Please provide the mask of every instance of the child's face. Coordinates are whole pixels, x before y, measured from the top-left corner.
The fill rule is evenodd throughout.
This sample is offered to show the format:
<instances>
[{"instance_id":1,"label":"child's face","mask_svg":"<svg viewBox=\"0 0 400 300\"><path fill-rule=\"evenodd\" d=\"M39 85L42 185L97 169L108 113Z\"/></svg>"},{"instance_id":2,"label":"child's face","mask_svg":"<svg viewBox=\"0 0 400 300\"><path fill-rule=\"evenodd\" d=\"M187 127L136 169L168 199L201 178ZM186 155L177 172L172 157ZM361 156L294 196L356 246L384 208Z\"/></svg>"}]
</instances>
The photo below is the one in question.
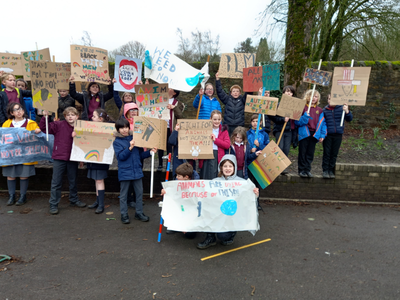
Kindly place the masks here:
<instances>
[{"instance_id":1,"label":"child's face","mask_svg":"<svg viewBox=\"0 0 400 300\"><path fill-rule=\"evenodd\" d=\"M15 88L15 77L11 75L8 76L8 77L4 79L2 83L4 84L6 88L13 89Z\"/></svg>"},{"instance_id":2,"label":"child's face","mask_svg":"<svg viewBox=\"0 0 400 300\"><path fill-rule=\"evenodd\" d=\"M209 97L211 97L213 95L214 91L213 86L209 85L205 87L205 94Z\"/></svg>"},{"instance_id":3,"label":"child's face","mask_svg":"<svg viewBox=\"0 0 400 300\"><path fill-rule=\"evenodd\" d=\"M65 116L65 120L71 125L74 125L75 122L78 118L78 116L71 112L69 114L68 112Z\"/></svg>"},{"instance_id":4,"label":"child's face","mask_svg":"<svg viewBox=\"0 0 400 300\"><path fill-rule=\"evenodd\" d=\"M133 102L133 98L132 95L128 94L127 93L124 97L123 101L124 103L128 103Z\"/></svg>"},{"instance_id":5,"label":"child's face","mask_svg":"<svg viewBox=\"0 0 400 300\"><path fill-rule=\"evenodd\" d=\"M119 133L124 136L128 136L129 134L129 127L124 127L119 129Z\"/></svg>"},{"instance_id":6,"label":"child's face","mask_svg":"<svg viewBox=\"0 0 400 300\"><path fill-rule=\"evenodd\" d=\"M132 118L136 116L138 116L138 110L136 109L130 109L127 114L128 116L128 118Z\"/></svg>"},{"instance_id":7,"label":"child's face","mask_svg":"<svg viewBox=\"0 0 400 300\"><path fill-rule=\"evenodd\" d=\"M69 94L69 90L61 89L59 91L60 96L64 98L65 97Z\"/></svg>"},{"instance_id":8,"label":"child's face","mask_svg":"<svg viewBox=\"0 0 400 300\"><path fill-rule=\"evenodd\" d=\"M219 128L219 127L221 123L221 115L219 114L214 114L212 117L213 128Z\"/></svg>"},{"instance_id":9,"label":"child's face","mask_svg":"<svg viewBox=\"0 0 400 300\"><path fill-rule=\"evenodd\" d=\"M223 175L227 177L228 176L232 176L234 172L234 166L232 162L228 161L227 162L226 161L222 167L222 171Z\"/></svg>"},{"instance_id":10,"label":"child's face","mask_svg":"<svg viewBox=\"0 0 400 300\"><path fill-rule=\"evenodd\" d=\"M12 112L11 113L12 116L14 116L14 118L18 120L22 119L24 115L24 111L22 107L18 105L15 105Z\"/></svg>"},{"instance_id":11,"label":"child's face","mask_svg":"<svg viewBox=\"0 0 400 300\"><path fill-rule=\"evenodd\" d=\"M168 95L169 93L169 98L173 98L175 94L175 91L173 89L169 89Z\"/></svg>"},{"instance_id":12,"label":"child's face","mask_svg":"<svg viewBox=\"0 0 400 300\"><path fill-rule=\"evenodd\" d=\"M185 176L177 174L176 179L179 180L189 180L189 176L187 175Z\"/></svg>"},{"instance_id":13,"label":"child's face","mask_svg":"<svg viewBox=\"0 0 400 300\"><path fill-rule=\"evenodd\" d=\"M291 90L289 89L288 89L283 93L290 96L293 96L293 94Z\"/></svg>"},{"instance_id":14,"label":"child's face","mask_svg":"<svg viewBox=\"0 0 400 300\"><path fill-rule=\"evenodd\" d=\"M231 94L234 98L238 98L240 95L240 90L238 88L234 88L233 90L232 88Z\"/></svg>"},{"instance_id":15,"label":"child's face","mask_svg":"<svg viewBox=\"0 0 400 300\"><path fill-rule=\"evenodd\" d=\"M16 87L21 90L26 90L26 87L24 82L23 81L20 81L16 82Z\"/></svg>"},{"instance_id":16,"label":"child's face","mask_svg":"<svg viewBox=\"0 0 400 300\"><path fill-rule=\"evenodd\" d=\"M253 129L256 129L258 121L258 119L256 118L251 121L251 125Z\"/></svg>"},{"instance_id":17,"label":"child's face","mask_svg":"<svg viewBox=\"0 0 400 300\"><path fill-rule=\"evenodd\" d=\"M243 142L243 139L241 135L237 134L235 137L235 142L239 144Z\"/></svg>"},{"instance_id":18,"label":"child's face","mask_svg":"<svg viewBox=\"0 0 400 300\"><path fill-rule=\"evenodd\" d=\"M319 96L318 95L314 95L312 102L313 105L317 104L319 99Z\"/></svg>"},{"instance_id":19,"label":"child's face","mask_svg":"<svg viewBox=\"0 0 400 300\"><path fill-rule=\"evenodd\" d=\"M97 122L101 122L101 119L96 111L93 112L92 121Z\"/></svg>"},{"instance_id":20,"label":"child's face","mask_svg":"<svg viewBox=\"0 0 400 300\"><path fill-rule=\"evenodd\" d=\"M93 84L90 88L91 95L92 94L94 95L97 94L99 91L100 90L98 85L97 84Z\"/></svg>"},{"instance_id":21,"label":"child's face","mask_svg":"<svg viewBox=\"0 0 400 300\"><path fill-rule=\"evenodd\" d=\"M264 94L265 97L270 97L270 91L268 91L266 90Z\"/></svg>"}]
</instances>

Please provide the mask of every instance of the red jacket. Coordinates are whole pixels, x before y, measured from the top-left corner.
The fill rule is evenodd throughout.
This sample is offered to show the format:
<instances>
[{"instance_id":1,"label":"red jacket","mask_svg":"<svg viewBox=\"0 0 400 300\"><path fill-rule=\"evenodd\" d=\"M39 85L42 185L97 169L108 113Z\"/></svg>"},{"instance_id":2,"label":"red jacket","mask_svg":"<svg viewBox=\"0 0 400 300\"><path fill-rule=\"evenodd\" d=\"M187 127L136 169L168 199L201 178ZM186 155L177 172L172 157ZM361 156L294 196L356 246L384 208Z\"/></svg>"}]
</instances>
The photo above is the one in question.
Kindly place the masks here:
<instances>
[{"instance_id":1,"label":"red jacket","mask_svg":"<svg viewBox=\"0 0 400 300\"><path fill-rule=\"evenodd\" d=\"M217 145L218 149L218 164L222 158L225 154L225 150L228 150L230 147L230 142L229 133L227 129L228 127L225 125L220 125L218 138L214 141L215 145ZM202 168L204 160L200 160L199 163L199 168Z\"/></svg>"}]
</instances>

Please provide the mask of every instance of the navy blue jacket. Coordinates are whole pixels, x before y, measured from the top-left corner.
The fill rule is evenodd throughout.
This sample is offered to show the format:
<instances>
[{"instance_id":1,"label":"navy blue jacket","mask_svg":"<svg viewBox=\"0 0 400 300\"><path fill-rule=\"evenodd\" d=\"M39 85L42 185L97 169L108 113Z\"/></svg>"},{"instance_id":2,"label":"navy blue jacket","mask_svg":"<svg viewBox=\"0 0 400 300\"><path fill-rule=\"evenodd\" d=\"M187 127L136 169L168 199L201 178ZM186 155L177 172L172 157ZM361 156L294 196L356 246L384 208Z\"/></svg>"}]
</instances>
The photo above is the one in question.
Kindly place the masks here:
<instances>
[{"instance_id":1,"label":"navy blue jacket","mask_svg":"<svg viewBox=\"0 0 400 300\"><path fill-rule=\"evenodd\" d=\"M132 151L129 150L130 145L130 141L133 139L131 130L129 135L125 137L118 132L114 132L115 139L113 143L114 150L116 157L118 161L118 177L119 181L130 180L136 180L144 177L142 169L143 168L142 161L144 159L150 157L150 150L144 152L143 148L137 147L133 147Z\"/></svg>"},{"instance_id":2,"label":"navy blue jacket","mask_svg":"<svg viewBox=\"0 0 400 300\"><path fill-rule=\"evenodd\" d=\"M323 110L324 115L328 134L336 134L334 133L343 134L344 132L344 124L340 126L342 115L343 110L343 106L339 105L335 106L334 109L328 109L329 105L327 105ZM349 113L345 115L344 120L348 122L352 121L353 117L351 111L349 111Z\"/></svg>"},{"instance_id":3,"label":"navy blue jacket","mask_svg":"<svg viewBox=\"0 0 400 300\"><path fill-rule=\"evenodd\" d=\"M216 88L218 97L225 106L224 117L224 124L232 126L244 126L245 120L244 112L247 94L241 95L237 98L234 98L230 95L226 94L222 88L221 81L216 79Z\"/></svg>"},{"instance_id":4,"label":"navy blue jacket","mask_svg":"<svg viewBox=\"0 0 400 300\"><path fill-rule=\"evenodd\" d=\"M173 152L173 177L174 179L176 175L175 171L177 167L185 162L186 161L182 159L178 159L178 131L174 130L173 130L168 140L168 143L174 147Z\"/></svg>"},{"instance_id":5,"label":"navy blue jacket","mask_svg":"<svg viewBox=\"0 0 400 300\"><path fill-rule=\"evenodd\" d=\"M276 132L281 132L284 124L285 124L285 117L282 117L277 115L275 116L269 116L270 120L274 122L273 132L274 136ZM290 118L286 125L284 132L289 132L291 131L291 127Z\"/></svg>"},{"instance_id":6,"label":"navy blue jacket","mask_svg":"<svg viewBox=\"0 0 400 300\"><path fill-rule=\"evenodd\" d=\"M246 147L245 154L245 162L243 170L243 175L244 179L248 179L248 165L252 163L257 157L258 156L254 153L256 152L251 152L251 148L249 143L246 143L248 144L244 146ZM229 150L229 154L232 154L236 156L235 150L233 145L231 145L231 147Z\"/></svg>"},{"instance_id":7,"label":"navy blue jacket","mask_svg":"<svg viewBox=\"0 0 400 300\"><path fill-rule=\"evenodd\" d=\"M0 91L0 128L7 119L8 121L7 111L7 107L9 103L8 97L5 91ZM29 117L29 113L27 110L25 102L23 98L26 97L32 97L32 92L29 90L19 90L19 101L22 108L23 108L25 112Z\"/></svg>"}]
</instances>

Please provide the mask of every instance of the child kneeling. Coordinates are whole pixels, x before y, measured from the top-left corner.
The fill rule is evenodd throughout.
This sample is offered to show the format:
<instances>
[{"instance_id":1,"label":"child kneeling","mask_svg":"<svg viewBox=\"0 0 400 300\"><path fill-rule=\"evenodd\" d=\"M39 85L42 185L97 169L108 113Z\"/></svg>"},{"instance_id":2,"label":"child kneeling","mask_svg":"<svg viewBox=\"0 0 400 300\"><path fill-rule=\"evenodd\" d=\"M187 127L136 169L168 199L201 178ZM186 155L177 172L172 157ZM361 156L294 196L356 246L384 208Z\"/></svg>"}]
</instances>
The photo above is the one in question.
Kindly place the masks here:
<instances>
[{"instance_id":1,"label":"child kneeling","mask_svg":"<svg viewBox=\"0 0 400 300\"><path fill-rule=\"evenodd\" d=\"M145 222L149 221L149 217L145 216L143 212L143 191L142 178L144 177L142 169L142 160L151 156L150 152L156 153L158 148L154 148L150 151L144 151L143 148L135 147L135 141L133 140L132 131L130 131L130 123L125 119L120 119L115 123L116 131L114 133L115 139L113 143L114 150L118 163L118 178L120 182L120 200L121 222L124 224L130 224L128 213L127 199L129 186L132 184L134 188L136 199L136 208L135 219Z\"/></svg>"}]
</instances>

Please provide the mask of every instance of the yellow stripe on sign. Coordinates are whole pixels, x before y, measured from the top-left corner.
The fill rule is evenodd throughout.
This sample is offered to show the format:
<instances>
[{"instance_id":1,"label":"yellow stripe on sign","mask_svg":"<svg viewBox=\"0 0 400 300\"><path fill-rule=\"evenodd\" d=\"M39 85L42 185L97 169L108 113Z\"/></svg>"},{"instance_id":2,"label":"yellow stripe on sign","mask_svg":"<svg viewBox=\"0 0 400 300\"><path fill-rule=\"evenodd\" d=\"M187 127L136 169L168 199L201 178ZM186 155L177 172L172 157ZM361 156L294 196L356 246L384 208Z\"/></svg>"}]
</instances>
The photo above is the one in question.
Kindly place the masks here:
<instances>
[{"instance_id":1,"label":"yellow stripe on sign","mask_svg":"<svg viewBox=\"0 0 400 300\"><path fill-rule=\"evenodd\" d=\"M217 254L203 258L200 260L202 261L219 256L232 252L246 248L259 244L267 242L271 240L272 239L267 239L247 245L243 246L230 250Z\"/></svg>"},{"instance_id":2,"label":"yellow stripe on sign","mask_svg":"<svg viewBox=\"0 0 400 300\"><path fill-rule=\"evenodd\" d=\"M357 91L357 87L358 86L354 85L353 93L356 93Z\"/></svg>"}]
</instances>

